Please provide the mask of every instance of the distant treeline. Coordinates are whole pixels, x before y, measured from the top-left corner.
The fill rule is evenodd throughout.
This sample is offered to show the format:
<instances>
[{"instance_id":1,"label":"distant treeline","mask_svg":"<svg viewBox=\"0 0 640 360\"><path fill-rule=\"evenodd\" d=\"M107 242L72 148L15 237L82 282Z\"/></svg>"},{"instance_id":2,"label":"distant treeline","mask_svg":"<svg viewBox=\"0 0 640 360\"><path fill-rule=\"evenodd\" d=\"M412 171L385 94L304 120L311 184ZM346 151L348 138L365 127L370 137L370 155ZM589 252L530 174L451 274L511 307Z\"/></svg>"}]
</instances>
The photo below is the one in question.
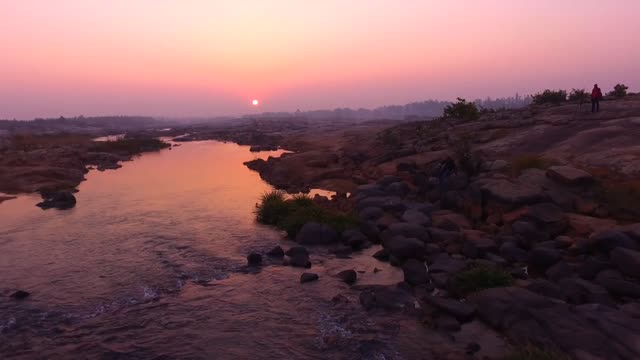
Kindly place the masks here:
<instances>
[{"instance_id":1,"label":"distant treeline","mask_svg":"<svg viewBox=\"0 0 640 360\"><path fill-rule=\"evenodd\" d=\"M257 115L246 115L245 118L305 118L311 120L324 120L328 119L339 120L351 120L364 121L385 119L390 120L407 120L416 119L433 118L441 116L446 106L453 104L447 101L427 100L428 101L414 102L403 105L394 105L384 106L373 109L368 109L362 108L358 109L344 108L339 108L331 110L297 111L295 113L285 112L267 112ZM531 104L532 96L527 96L523 97L517 94L514 97L477 99L473 102L481 108L490 109L510 109L523 107Z\"/></svg>"},{"instance_id":2,"label":"distant treeline","mask_svg":"<svg viewBox=\"0 0 640 360\"><path fill-rule=\"evenodd\" d=\"M87 133L108 131L113 132L121 132L135 130L141 130L156 127L158 126L158 121L151 117L133 116L114 116L86 117L81 116L67 118L63 117L46 119L41 118L37 118L32 121L6 120L0 120L0 132L17 133L40 133L63 132L83 132Z\"/></svg>"}]
</instances>

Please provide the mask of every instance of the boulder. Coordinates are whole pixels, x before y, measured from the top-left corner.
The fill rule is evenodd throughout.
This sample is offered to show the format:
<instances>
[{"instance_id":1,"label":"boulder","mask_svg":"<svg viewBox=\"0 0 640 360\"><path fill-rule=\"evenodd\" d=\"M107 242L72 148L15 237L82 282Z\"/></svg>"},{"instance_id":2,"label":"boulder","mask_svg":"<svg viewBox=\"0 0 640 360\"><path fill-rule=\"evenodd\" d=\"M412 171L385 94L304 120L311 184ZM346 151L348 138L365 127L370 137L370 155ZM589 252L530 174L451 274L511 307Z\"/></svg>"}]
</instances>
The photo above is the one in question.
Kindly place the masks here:
<instances>
[{"instance_id":1,"label":"boulder","mask_svg":"<svg viewBox=\"0 0 640 360\"><path fill-rule=\"evenodd\" d=\"M545 274L547 278L553 281L557 281L561 279L571 277L575 275L573 268L563 261L560 261L550 267L546 270Z\"/></svg>"},{"instance_id":2,"label":"boulder","mask_svg":"<svg viewBox=\"0 0 640 360\"><path fill-rule=\"evenodd\" d=\"M458 332L461 328L460 322L456 318L446 314L439 314L435 319L435 326L437 330L448 332Z\"/></svg>"},{"instance_id":3,"label":"boulder","mask_svg":"<svg viewBox=\"0 0 640 360\"><path fill-rule=\"evenodd\" d=\"M517 221L511 225L512 230L520 245L526 248L530 248L537 243L548 240L549 238L549 234L539 229L534 223L527 221Z\"/></svg>"},{"instance_id":4,"label":"boulder","mask_svg":"<svg viewBox=\"0 0 640 360\"><path fill-rule=\"evenodd\" d=\"M331 244L337 242L339 238L337 232L329 225L311 222L304 225L300 230L296 236L295 241L303 245L324 245Z\"/></svg>"},{"instance_id":5,"label":"boulder","mask_svg":"<svg viewBox=\"0 0 640 360\"><path fill-rule=\"evenodd\" d=\"M405 282L409 283L409 284L414 286L424 284L428 282L427 270L424 262L414 259L409 259L403 264L402 268L404 275Z\"/></svg>"},{"instance_id":6,"label":"boulder","mask_svg":"<svg viewBox=\"0 0 640 360\"><path fill-rule=\"evenodd\" d=\"M10 297L18 300L22 300L25 299L30 296L30 293L26 291L20 290L18 290L16 291L10 295Z\"/></svg>"},{"instance_id":7,"label":"boulder","mask_svg":"<svg viewBox=\"0 0 640 360\"><path fill-rule=\"evenodd\" d=\"M611 305L614 304L606 289L599 284L581 279L573 278L566 278L559 281L558 284L563 291L566 301L573 304L578 304L595 303Z\"/></svg>"},{"instance_id":8,"label":"boulder","mask_svg":"<svg viewBox=\"0 0 640 360\"><path fill-rule=\"evenodd\" d=\"M423 226L416 224L403 222L392 224L380 235L384 243L387 239L391 239L399 235L404 237L411 238L415 238L425 242L429 240L429 234Z\"/></svg>"},{"instance_id":9,"label":"boulder","mask_svg":"<svg viewBox=\"0 0 640 360\"><path fill-rule=\"evenodd\" d=\"M275 246L274 248L267 252L267 256L276 258L280 258L284 257L285 254L283 249L279 246Z\"/></svg>"},{"instance_id":10,"label":"boulder","mask_svg":"<svg viewBox=\"0 0 640 360\"><path fill-rule=\"evenodd\" d=\"M387 185L384 191L390 195L405 197L410 191L410 189L407 183L403 181L400 181Z\"/></svg>"},{"instance_id":11,"label":"boulder","mask_svg":"<svg viewBox=\"0 0 640 360\"><path fill-rule=\"evenodd\" d=\"M560 250L543 247L535 247L529 254L528 265L535 271L541 272L545 272L548 268L557 263L561 258L561 254Z\"/></svg>"},{"instance_id":12,"label":"boulder","mask_svg":"<svg viewBox=\"0 0 640 360\"><path fill-rule=\"evenodd\" d=\"M320 278L319 277L317 274L313 273L303 273L300 278L300 283L307 283L309 282L316 281Z\"/></svg>"},{"instance_id":13,"label":"boulder","mask_svg":"<svg viewBox=\"0 0 640 360\"><path fill-rule=\"evenodd\" d=\"M599 258L595 257L588 257L580 264L579 268L578 273L580 277L586 280L593 280L599 272L610 267L609 262Z\"/></svg>"},{"instance_id":14,"label":"boulder","mask_svg":"<svg viewBox=\"0 0 640 360\"><path fill-rule=\"evenodd\" d=\"M390 253L389 255L389 250L385 249L381 249L373 254L372 256L378 260L383 261L388 261L389 259Z\"/></svg>"},{"instance_id":15,"label":"boulder","mask_svg":"<svg viewBox=\"0 0 640 360\"><path fill-rule=\"evenodd\" d=\"M481 319L501 332L513 342L523 344L532 343L546 349L558 349L577 359L596 359L619 360L640 358L640 323L625 312L614 308L595 304L583 305L574 307L534 293L522 288L511 287L487 289L470 295L468 301L476 305L478 315Z\"/></svg>"},{"instance_id":16,"label":"boulder","mask_svg":"<svg viewBox=\"0 0 640 360\"><path fill-rule=\"evenodd\" d=\"M488 179L481 187L481 188L489 198L497 201L511 207L516 207L520 205L532 204L540 201L544 199L544 194L541 187L530 184L525 184L518 182L514 182L503 179Z\"/></svg>"},{"instance_id":17,"label":"boulder","mask_svg":"<svg viewBox=\"0 0 640 360\"><path fill-rule=\"evenodd\" d=\"M489 252L493 251L497 249L497 245L496 240L492 238L487 234L481 231L475 230L463 230L464 243L462 252L466 257L473 258L477 258L482 256Z\"/></svg>"},{"instance_id":18,"label":"boulder","mask_svg":"<svg viewBox=\"0 0 640 360\"><path fill-rule=\"evenodd\" d=\"M452 231L435 228L428 228L428 231L432 240L437 243L442 243L457 242L462 239L462 234L458 231Z\"/></svg>"},{"instance_id":19,"label":"boulder","mask_svg":"<svg viewBox=\"0 0 640 360\"><path fill-rule=\"evenodd\" d=\"M428 268L429 273L440 273L455 274L460 272L464 270L467 266L467 262L463 260L455 259L451 258L448 254L443 253L436 256L432 264Z\"/></svg>"},{"instance_id":20,"label":"boulder","mask_svg":"<svg viewBox=\"0 0 640 360\"><path fill-rule=\"evenodd\" d=\"M62 191L58 192L43 194L44 200L36 205L44 210L52 208L63 210L73 208L76 204L76 199L72 192L68 191Z\"/></svg>"},{"instance_id":21,"label":"boulder","mask_svg":"<svg viewBox=\"0 0 640 360\"><path fill-rule=\"evenodd\" d=\"M258 266L262 264L262 255L258 253L250 253L247 257L247 261L249 266Z\"/></svg>"},{"instance_id":22,"label":"boulder","mask_svg":"<svg viewBox=\"0 0 640 360\"><path fill-rule=\"evenodd\" d=\"M361 231L354 229L350 229L343 232L342 236L343 242L354 250L358 250L363 248L369 243L367 238Z\"/></svg>"},{"instance_id":23,"label":"boulder","mask_svg":"<svg viewBox=\"0 0 640 360\"><path fill-rule=\"evenodd\" d=\"M528 257L528 253L523 249L519 247L516 243L512 242L505 242L500 246L499 251L500 255L508 261L513 262L523 263L527 261Z\"/></svg>"},{"instance_id":24,"label":"boulder","mask_svg":"<svg viewBox=\"0 0 640 360\"><path fill-rule=\"evenodd\" d=\"M610 254L611 262L622 272L630 276L640 279L640 252L632 250L622 247L617 247L612 250Z\"/></svg>"},{"instance_id":25,"label":"boulder","mask_svg":"<svg viewBox=\"0 0 640 360\"><path fill-rule=\"evenodd\" d=\"M580 235L585 236L594 232L609 229L616 227L617 223L615 220L609 219L604 219L588 216L577 214L568 214L569 227L577 234Z\"/></svg>"},{"instance_id":26,"label":"boulder","mask_svg":"<svg viewBox=\"0 0 640 360\"><path fill-rule=\"evenodd\" d=\"M380 234L380 230L375 222L365 221L360 224L359 228L360 230L370 241L375 243L379 243L380 239L379 240Z\"/></svg>"},{"instance_id":27,"label":"boulder","mask_svg":"<svg viewBox=\"0 0 640 360\"><path fill-rule=\"evenodd\" d=\"M592 183L594 179L592 175L585 171L569 166L551 166L547 171L547 176L557 182L562 184L569 185L584 185Z\"/></svg>"},{"instance_id":28,"label":"boulder","mask_svg":"<svg viewBox=\"0 0 640 360\"><path fill-rule=\"evenodd\" d=\"M348 269L350 270L345 270L340 272L335 276L340 279L344 282L349 285L354 285L357 280L357 272L352 269Z\"/></svg>"},{"instance_id":29,"label":"boulder","mask_svg":"<svg viewBox=\"0 0 640 360\"><path fill-rule=\"evenodd\" d=\"M384 212L381 208L370 206L362 209L359 213L359 217L360 219L365 221L376 220L383 216Z\"/></svg>"},{"instance_id":30,"label":"boulder","mask_svg":"<svg viewBox=\"0 0 640 360\"><path fill-rule=\"evenodd\" d=\"M422 298L424 301L440 310L445 312L453 316L458 320L464 322L472 320L476 310L476 306L475 305L463 302L453 299L429 295Z\"/></svg>"},{"instance_id":31,"label":"boulder","mask_svg":"<svg viewBox=\"0 0 640 360\"><path fill-rule=\"evenodd\" d=\"M437 228L452 231L459 231L465 229L471 229L472 225L468 219L463 215L446 210L441 210L432 213L432 225Z\"/></svg>"},{"instance_id":32,"label":"boulder","mask_svg":"<svg viewBox=\"0 0 640 360\"><path fill-rule=\"evenodd\" d=\"M406 291L395 286L377 285L369 285L367 286L355 286L351 288L357 290L361 290L359 297L360 302L364 309L368 311L378 310L387 311L397 311L413 306L413 297Z\"/></svg>"},{"instance_id":33,"label":"boulder","mask_svg":"<svg viewBox=\"0 0 640 360\"><path fill-rule=\"evenodd\" d=\"M554 236L558 235L565 231L568 225L568 219L566 214L559 207L552 203L540 203L528 207L528 210L524 216L528 219L532 220L537 226L540 229Z\"/></svg>"},{"instance_id":34,"label":"boulder","mask_svg":"<svg viewBox=\"0 0 640 360\"><path fill-rule=\"evenodd\" d=\"M544 279L538 279L530 282L526 287L526 289L538 294L549 297L565 301L567 300L567 295L564 289L556 284Z\"/></svg>"},{"instance_id":35,"label":"boulder","mask_svg":"<svg viewBox=\"0 0 640 360\"><path fill-rule=\"evenodd\" d=\"M391 175L385 175L377 181L377 184L382 187L386 187L394 183L400 182L403 180L400 177Z\"/></svg>"},{"instance_id":36,"label":"boulder","mask_svg":"<svg viewBox=\"0 0 640 360\"><path fill-rule=\"evenodd\" d=\"M640 250L638 242L631 238L623 232L618 230L608 229L595 232L589 238L590 242L599 250L608 253L615 248L620 247L635 250Z\"/></svg>"},{"instance_id":37,"label":"boulder","mask_svg":"<svg viewBox=\"0 0 640 360\"><path fill-rule=\"evenodd\" d=\"M636 299L640 298L640 285L626 280L623 277L619 272L612 270L604 270L596 276L595 282L606 289L612 294L616 296L624 296Z\"/></svg>"},{"instance_id":38,"label":"boulder","mask_svg":"<svg viewBox=\"0 0 640 360\"><path fill-rule=\"evenodd\" d=\"M306 257L310 256L308 251L305 247L299 246L295 246L290 248L284 254L290 257L291 257L299 255L308 256Z\"/></svg>"},{"instance_id":39,"label":"boulder","mask_svg":"<svg viewBox=\"0 0 640 360\"><path fill-rule=\"evenodd\" d=\"M402 261L412 258L419 259L424 259L425 255L425 246L424 242L418 239L414 238L407 238L403 236L396 236L391 239L384 242L385 249L388 249L389 253L398 259Z\"/></svg>"},{"instance_id":40,"label":"boulder","mask_svg":"<svg viewBox=\"0 0 640 360\"><path fill-rule=\"evenodd\" d=\"M423 226L431 226L431 219L426 215L418 210L413 209L409 209L404 212L402 216L402 220L409 223L417 224Z\"/></svg>"}]
</instances>

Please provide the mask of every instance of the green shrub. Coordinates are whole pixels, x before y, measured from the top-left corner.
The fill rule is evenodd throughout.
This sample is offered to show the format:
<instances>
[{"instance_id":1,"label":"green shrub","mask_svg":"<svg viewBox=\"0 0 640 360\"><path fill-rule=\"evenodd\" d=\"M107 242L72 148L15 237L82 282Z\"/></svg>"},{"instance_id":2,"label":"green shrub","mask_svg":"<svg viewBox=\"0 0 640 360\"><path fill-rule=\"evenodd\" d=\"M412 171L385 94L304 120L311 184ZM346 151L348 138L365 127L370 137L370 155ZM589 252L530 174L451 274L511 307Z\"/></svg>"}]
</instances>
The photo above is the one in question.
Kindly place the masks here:
<instances>
[{"instance_id":1,"label":"green shrub","mask_svg":"<svg viewBox=\"0 0 640 360\"><path fill-rule=\"evenodd\" d=\"M511 168L514 175L520 175L524 170L533 168L545 170L546 169L553 165L553 161L550 160L535 154L525 154L514 158L511 162Z\"/></svg>"},{"instance_id":2,"label":"green shrub","mask_svg":"<svg viewBox=\"0 0 640 360\"><path fill-rule=\"evenodd\" d=\"M567 101L567 94L566 90L559 90L555 91L547 89L540 93L533 96L533 103L537 105L546 104L548 103L553 104L559 104Z\"/></svg>"},{"instance_id":3,"label":"green shrub","mask_svg":"<svg viewBox=\"0 0 640 360\"><path fill-rule=\"evenodd\" d=\"M622 84L616 84L613 91L609 92L607 95L616 97L617 98L621 98L626 96L629 88L626 85Z\"/></svg>"},{"instance_id":4,"label":"green shrub","mask_svg":"<svg viewBox=\"0 0 640 360\"><path fill-rule=\"evenodd\" d=\"M465 120L470 121L478 120L480 116L480 112L476 104L472 102L468 102L462 98L457 98L457 102L446 106L443 113L444 118L452 118Z\"/></svg>"},{"instance_id":5,"label":"green shrub","mask_svg":"<svg viewBox=\"0 0 640 360\"><path fill-rule=\"evenodd\" d=\"M453 151L454 159L458 167L466 174L471 177L480 173L484 160L482 153L474 149L473 143L475 142L472 134L463 134L453 141L450 145Z\"/></svg>"},{"instance_id":6,"label":"green shrub","mask_svg":"<svg viewBox=\"0 0 640 360\"><path fill-rule=\"evenodd\" d=\"M457 274L452 278L449 286L451 293L459 297L463 297L471 293L490 288L501 287L506 287L512 285L514 281L513 277L507 272L498 268L486 266L474 266L472 268Z\"/></svg>"},{"instance_id":7,"label":"green shrub","mask_svg":"<svg viewBox=\"0 0 640 360\"><path fill-rule=\"evenodd\" d=\"M585 89L572 89L572 90L569 94L569 101L575 101L584 102L589 100L590 96L586 91Z\"/></svg>"},{"instance_id":8,"label":"green shrub","mask_svg":"<svg viewBox=\"0 0 640 360\"><path fill-rule=\"evenodd\" d=\"M514 352L507 356L505 360L567 360L571 359L568 356L555 352L541 349L541 348L532 345L528 345L515 350Z\"/></svg>"},{"instance_id":9,"label":"green shrub","mask_svg":"<svg viewBox=\"0 0 640 360\"><path fill-rule=\"evenodd\" d=\"M356 225L357 221L354 216L340 212L328 210L320 206L307 195L296 195L289 199L286 199L285 194L279 191L274 191L265 194L261 197L260 201L256 206L256 220L260 223L274 226L286 232L289 238L294 238L300 230L306 223L313 222L327 224L339 232Z\"/></svg>"}]
</instances>

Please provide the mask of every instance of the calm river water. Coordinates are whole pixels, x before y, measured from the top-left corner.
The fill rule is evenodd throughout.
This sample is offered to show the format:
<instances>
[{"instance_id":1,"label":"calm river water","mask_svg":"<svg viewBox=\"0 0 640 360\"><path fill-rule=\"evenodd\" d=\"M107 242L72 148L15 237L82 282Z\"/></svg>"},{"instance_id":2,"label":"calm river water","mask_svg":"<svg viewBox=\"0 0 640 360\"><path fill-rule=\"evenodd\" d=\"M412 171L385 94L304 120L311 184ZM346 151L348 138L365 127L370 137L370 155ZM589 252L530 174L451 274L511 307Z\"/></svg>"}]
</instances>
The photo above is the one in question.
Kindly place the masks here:
<instances>
[{"instance_id":1,"label":"calm river water","mask_svg":"<svg viewBox=\"0 0 640 360\"><path fill-rule=\"evenodd\" d=\"M391 284L402 280L401 272L371 259L370 251L351 259L337 259L320 248L312 251L313 272L320 274L320 281L302 285L298 281L303 270L277 265L264 266L259 272L247 272L245 256L252 250L265 251L276 245L290 246L277 231L254 223L252 212L258 197L272 188L242 164L246 160L279 153L251 154L247 147L211 141L188 143L170 150L143 155L113 171L91 171L79 188L77 207L64 211L38 209L38 196L22 196L0 204L0 358L37 359L371 359L412 358L414 340L402 333L412 334L415 324L381 323L368 316L357 303L357 293L331 276L350 267L361 271L359 283ZM31 297L21 302L8 297L16 288L31 292ZM337 306L334 296L343 293L345 305ZM374 266L383 270L374 275Z\"/></svg>"}]
</instances>

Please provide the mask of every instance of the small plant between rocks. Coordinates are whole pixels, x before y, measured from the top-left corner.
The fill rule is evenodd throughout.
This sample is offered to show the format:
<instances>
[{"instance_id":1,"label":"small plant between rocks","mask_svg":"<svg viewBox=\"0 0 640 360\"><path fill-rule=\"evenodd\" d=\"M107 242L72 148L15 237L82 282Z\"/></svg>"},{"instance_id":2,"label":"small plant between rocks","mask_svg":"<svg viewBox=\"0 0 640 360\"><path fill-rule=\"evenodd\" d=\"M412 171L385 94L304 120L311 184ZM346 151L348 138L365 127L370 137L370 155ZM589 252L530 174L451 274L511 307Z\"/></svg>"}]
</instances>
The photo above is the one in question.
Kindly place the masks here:
<instances>
[{"instance_id":1,"label":"small plant between rocks","mask_svg":"<svg viewBox=\"0 0 640 360\"><path fill-rule=\"evenodd\" d=\"M507 356L505 360L569 360L570 358L566 355L551 351L542 349L539 347L532 345L528 345L517 349L512 353L508 356Z\"/></svg>"},{"instance_id":2,"label":"small plant between rocks","mask_svg":"<svg viewBox=\"0 0 640 360\"><path fill-rule=\"evenodd\" d=\"M312 199L307 195L296 195L290 198L286 198L285 194L280 191L273 191L264 194L256 206L256 220L262 224L275 226L279 229L284 230L289 238L294 238L304 225L311 222L326 224L330 226L337 231L341 232L348 228L357 225L357 219L352 215L340 212L328 210L320 206Z\"/></svg>"},{"instance_id":3,"label":"small plant between rocks","mask_svg":"<svg viewBox=\"0 0 640 360\"><path fill-rule=\"evenodd\" d=\"M494 267L477 265L452 277L449 288L450 292L459 297L464 297L469 294L486 289L498 287L508 287L514 283L514 279L509 273L502 269Z\"/></svg>"}]
</instances>

